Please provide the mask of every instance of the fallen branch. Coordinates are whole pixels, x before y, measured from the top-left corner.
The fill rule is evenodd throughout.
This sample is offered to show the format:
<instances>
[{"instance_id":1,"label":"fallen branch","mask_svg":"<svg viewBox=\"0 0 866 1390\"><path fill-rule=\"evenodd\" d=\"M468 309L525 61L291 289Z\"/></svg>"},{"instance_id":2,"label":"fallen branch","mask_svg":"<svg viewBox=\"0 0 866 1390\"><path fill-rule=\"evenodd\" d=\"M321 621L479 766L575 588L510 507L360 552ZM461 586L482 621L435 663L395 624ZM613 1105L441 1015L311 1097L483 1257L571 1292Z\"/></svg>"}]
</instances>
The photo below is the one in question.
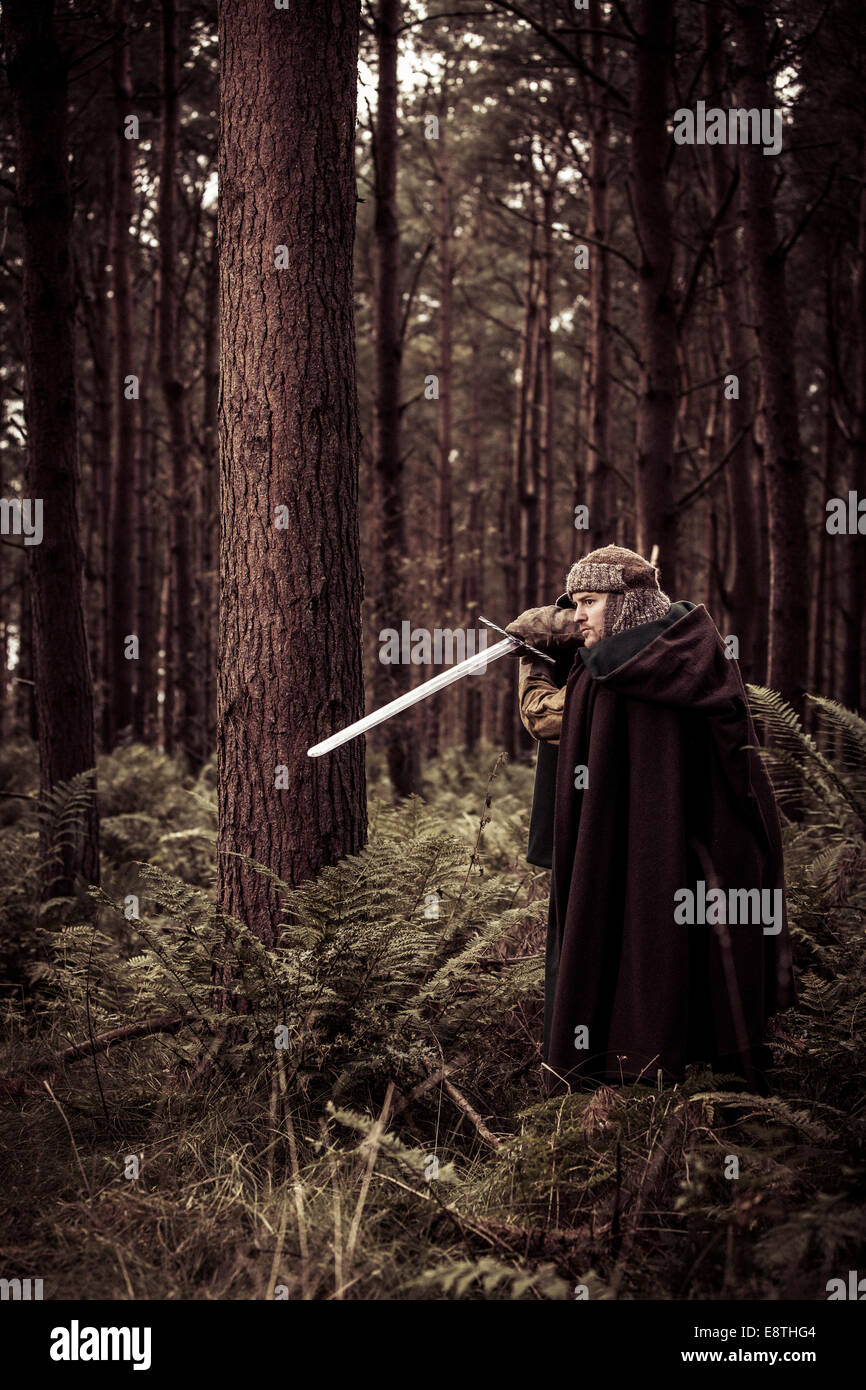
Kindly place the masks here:
<instances>
[{"instance_id":1,"label":"fallen branch","mask_svg":"<svg viewBox=\"0 0 866 1390\"><path fill-rule=\"evenodd\" d=\"M443 1080L444 1087L455 1102L469 1117L482 1138L493 1147L499 1148L501 1140L491 1132L471 1105L461 1093L446 1076Z\"/></svg>"},{"instance_id":2,"label":"fallen branch","mask_svg":"<svg viewBox=\"0 0 866 1390\"><path fill-rule=\"evenodd\" d=\"M468 1059L467 1054L460 1054L443 1067L438 1069L418 1084L405 1096L400 1096L398 1100L393 1103L391 1111L392 1118L406 1109L411 1102L418 1099L443 1081L451 1072L459 1069Z\"/></svg>"},{"instance_id":3,"label":"fallen branch","mask_svg":"<svg viewBox=\"0 0 866 1390\"><path fill-rule=\"evenodd\" d=\"M173 1034L189 1023L201 1017L195 1012L190 1012L179 1016L171 1015L150 1018L116 1028L105 1034L67 1048L55 1056L35 1063L29 1070L29 1074L41 1075L47 1073L50 1080L54 1078L64 1066L108 1050L113 1043L131 1040L159 1033ZM22 1095L38 1093L27 1087L25 1078L8 1074L0 1078L0 1095Z\"/></svg>"}]
</instances>

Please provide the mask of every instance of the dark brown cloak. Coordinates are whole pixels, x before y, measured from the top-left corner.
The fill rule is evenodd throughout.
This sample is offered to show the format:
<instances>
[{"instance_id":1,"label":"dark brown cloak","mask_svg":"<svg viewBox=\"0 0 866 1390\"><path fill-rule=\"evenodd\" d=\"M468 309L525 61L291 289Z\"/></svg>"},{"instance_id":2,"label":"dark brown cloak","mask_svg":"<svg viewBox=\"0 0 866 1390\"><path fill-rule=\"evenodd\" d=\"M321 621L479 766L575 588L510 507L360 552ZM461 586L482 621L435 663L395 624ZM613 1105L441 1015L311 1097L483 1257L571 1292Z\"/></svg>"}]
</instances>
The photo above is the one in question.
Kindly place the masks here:
<instances>
[{"instance_id":1,"label":"dark brown cloak","mask_svg":"<svg viewBox=\"0 0 866 1390\"><path fill-rule=\"evenodd\" d=\"M702 1062L746 1076L758 1089L766 1089L765 1069L772 1059L765 1042L766 1019L795 1000L787 916L778 935L765 934L762 922L680 925L675 920L677 890L710 888L784 890L780 821L772 789L759 755L745 747L758 742L737 662L730 658L706 607L677 602L666 617L578 650L569 676L556 774L545 1018L545 1085L550 1095L590 1081L642 1080L655 1085L659 1067L666 1082L683 1080L686 1062ZM575 789L575 768L588 768L588 788Z\"/></svg>"}]
</instances>

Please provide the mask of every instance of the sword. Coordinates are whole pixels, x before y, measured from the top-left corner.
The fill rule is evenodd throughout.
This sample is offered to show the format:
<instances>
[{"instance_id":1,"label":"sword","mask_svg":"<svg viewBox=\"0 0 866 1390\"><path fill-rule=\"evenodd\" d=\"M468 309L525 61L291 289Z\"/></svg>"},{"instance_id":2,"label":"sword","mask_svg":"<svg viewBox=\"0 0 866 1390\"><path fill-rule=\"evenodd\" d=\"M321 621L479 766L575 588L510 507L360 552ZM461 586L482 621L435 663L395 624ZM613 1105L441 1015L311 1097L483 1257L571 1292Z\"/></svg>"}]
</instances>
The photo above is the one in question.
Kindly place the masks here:
<instances>
[{"instance_id":1,"label":"sword","mask_svg":"<svg viewBox=\"0 0 866 1390\"><path fill-rule=\"evenodd\" d=\"M479 622L503 635L505 639L458 663L309 749L308 756L317 757L329 752L458 680L484 669L487 664L519 648L555 665L555 658L531 646L519 637L507 633L489 620L479 617Z\"/></svg>"}]
</instances>

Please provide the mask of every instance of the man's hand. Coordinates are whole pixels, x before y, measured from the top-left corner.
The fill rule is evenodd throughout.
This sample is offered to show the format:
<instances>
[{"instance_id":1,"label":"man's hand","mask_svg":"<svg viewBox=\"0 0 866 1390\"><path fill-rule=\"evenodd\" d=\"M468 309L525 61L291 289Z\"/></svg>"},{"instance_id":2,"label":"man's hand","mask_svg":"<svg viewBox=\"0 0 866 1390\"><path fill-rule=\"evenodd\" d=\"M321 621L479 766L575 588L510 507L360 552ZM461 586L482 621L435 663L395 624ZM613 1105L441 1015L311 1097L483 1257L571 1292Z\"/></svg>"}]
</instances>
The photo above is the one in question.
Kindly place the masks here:
<instances>
[{"instance_id":1,"label":"man's hand","mask_svg":"<svg viewBox=\"0 0 866 1390\"><path fill-rule=\"evenodd\" d=\"M575 625L576 610L572 608L560 608L554 605L528 609L503 629L508 633L519 637L533 646L546 651L560 650L572 645L577 646L582 645L582 639Z\"/></svg>"}]
</instances>

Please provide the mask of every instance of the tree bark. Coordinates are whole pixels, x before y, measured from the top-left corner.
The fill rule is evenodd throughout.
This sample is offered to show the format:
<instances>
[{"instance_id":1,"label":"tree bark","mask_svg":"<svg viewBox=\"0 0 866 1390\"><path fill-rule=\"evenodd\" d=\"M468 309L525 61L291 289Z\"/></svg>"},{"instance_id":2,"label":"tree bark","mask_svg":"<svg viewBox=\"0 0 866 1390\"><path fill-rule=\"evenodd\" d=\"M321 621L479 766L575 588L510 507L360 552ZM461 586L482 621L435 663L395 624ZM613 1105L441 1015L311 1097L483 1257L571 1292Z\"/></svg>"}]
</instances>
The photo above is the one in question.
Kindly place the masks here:
<instances>
[{"instance_id":1,"label":"tree bark","mask_svg":"<svg viewBox=\"0 0 866 1390\"><path fill-rule=\"evenodd\" d=\"M376 633L387 627L400 631L400 623L408 614L406 583L407 554L403 459L401 441L401 362L402 354L400 272L400 236L397 209L398 133L398 35L402 14L402 0L380 0L375 23L378 57L378 97L374 150L376 267L374 297L376 352L376 375L373 435L373 457L378 489L378 552L376 558L377 583L374 604ZM420 762L415 711L383 725L382 736L394 797L405 797L420 790ZM401 663L385 664L378 660L378 642L373 684L376 706L384 705L410 689L411 666Z\"/></svg>"},{"instance_id":2,"label":"tree bark","mask_svg":"<svg viewBox=\"0 0 866 1390\"><path fill-rule=\"evenodd\" d=\"M713 251L721 295L724 371L738 377L738 398L726 400L722 382L718 387L725 423L723 453L730 453L725 473L730 532L730 559L724 594L730 632L739 638L741 668L744 680L764 683L765 673L764 615L757 601L760 554L756 511L752 500L765 483L753 457L752 434L755 408L750 367L745 364L749 356L742 265L738 247L736 201L716 229ZM724 46L719 0L709 0L704 14L712 104L725 106L727 95L724 71ZM736 160L723 145L709 147L710 176L714 215L721 210L737 172Z\"/></svg>"},{"instance_id":3,"label":"tree bark","mask_svg":"<svg viewBox=\"0 0 866 1390\"><path fill-rule=\"evenodd\" d=\"M562 581L558 560L555 503L556 458L555 411L556 390L552 322L554 314L554 226L557 166L554 166L543 192L542 304L543 314L541 353L541 388L542 422L540 482L540 550L539 597L543 604L551 602L558 594L553 592Z\"/></svg>"},{"instance_id":4,"label":"tree bark","mask_svg":"<svg viewBox=\"0 0 866 1390\"><path fill-rule=\"evenodd\" d=\"M477 320L473 327L471 347L471 404L468 494L467 545L461 597L461 605L467 630L477 629L484 602L484 528L481 461L481 331ZM468 753L474 750L482 734L482 676L464 679L464 701L463 742ZM479 240L483 241L479 225Z\"/></svg>"},{"instance_id":5,"label":"tree bark","mask_svg":"<svg viewBox=\"0 0 866 1390\"><path fill-rule=\"evenodd\" d=\"M201 718L200 673L197 667L197 637L192 568L193 552L190 523L193 510L189 461L189 427L178 337L180 329L177 264L176 204L175 187L178 128L178 65L176 0L162 0L162 131L159 202L159 370L168 419L171 459L169 639L166 655L166 749L186 757L196 770L204 759Z\"/></svg>"},{"instance_id":6,"label":"tree bark","mask_svg":"<svg viewBox=\"0 0 866 1390\"><path fill-rule=\"evenodd\" d=\"M356 739L322 758L308 759L307 747L359 718L363 710L361 651L362 582L358 522L359 424L355 369L352 256L355 222L354 136L359 18L356 0L334 0L269 12L256 0L222 0L219 16L221 61L220 160L220 338L223 372L220 401L221 573L218 694L219 904L270 945L279 935L280 907L274 883L234 856L250 855L293 886L362 847L366 837L364 742Z\"/></svg>"},{"instance_id":7,"label":"tree bark","mask_svg":"<svg viewBox=\"0 0 866 1390\"><path fill-rule=\"evenodd\" d=\"M611 467L611 399L610 260L606 247L610 240L610 217L608 184L610 163L610 119L606 94L597 90L593 97L589 177L589 228L592 239L589 251L590 270L589 277L590 314L588 354L590 378L588 395L586 461L586 503L589 513L590 534L595 547L615 543L617 504L615 479ZM591 49L593 70L603 77L608 76L601 0L590 0L589 23L592 28Z\"/></svg>"},{"instance_id":8,"label":"tree bark","mask_svg":"<svg viewBox=\"0 0 866 1390\"><path fill-rule=\"evenodd\" d=\"M454 262L453 239L453 214L450 181L451 165L444 135L447 101L444 91L441 95L440 152L436 163L438 219L438 274L439 296L438 338L439 348L439 399L437 457L437 509L436 624L450 626L454 592L454 553L451 450L452 446L452 375ZM432 759L439 754L443 724L450 709L450 701L433 700L427 710L427 754Z\"/></svg>"},{"instance_id":9,"label":"tree bark","mask_svg":"<svg viewBox=\"0 0 866 1390\"><path fill-rule=\"evenodd\" d=\"M157 294L155 288L149 316L150 322L141 375L142 381L137 414L137 447L135 465L137 533L136 558L136 631L139 636L140 655L138 665L133 714L133 728L136 739L157 742L159 721L157 661L160 625L160 600L163 570L154 541L154 521L157 510L158 476L158 448L147 384L152 378L151 368L155 354L157 311Z\"/></svg>"},{"instance_id":10,"label":"tree bark","mask_svg":"<svg viewBox=\"0 0 866 1390\"><path fill-rule=\"evenodd\" d=\"M28 492L43 503L44 533L42 543L28 547L30 570L40 762L40 798L43 804L59 784L80 775L91 793L83 810L59 844L52 845L47 824L41 828L41 854L56 850L57 858L44 868L42 898L71 894L77 874L89 882L99 881L99 851L94 744L93 694L83 611L83 557L79 536L78 496L79 474L73 280L70 243L72 212L67 145L68 56L55 29L52 0L5 0L2 12L2 34L15 137L17 201L22 223L23 289L23 352L28 440Z\"/></svg>"},{"instance_id":11,"label":"tree bark","mask_svg":"<svg viewBox=\"0 0 866 1390\"><path fill-rule=\"evenodd\" d=\"M205 753L208 757L216 745L217 623L218 598L217 565L219 512L218 493L218 422L219 370L218 341L219 319L219 244L215 217L207 274L203 368L202 430L202 460L203 480L200 495L198 605L201 626L202 706Z\"/></svg>"},{"instance_id":12,"label":"tree bark","mask_svg":"<svg viewBox=\"0 0 866 1390\"><path fill-rule=\"evenodd\" d=\"M631 171L637 236L640 250L639 321L643 357L637 419L636 498L637 508L636 549L648 558L654 545L658 545L663 586L672 594L678 591L678 530L673 498L673 467L677 393L677 328L673 296L674 250L665 168L669 137L666 127L669 78L672 0L641 0L632 113Z\"/></svg>"},{"instance_id":13,"label":"tree bark","mask_svg":"<svg viewBox=\"0 0 866 1390\"><path fill-rule=\"evenodd\" d=\"M132 633L138 636L134 600L136 523L133 511L135 399L126 399L124 380L129 373L141 377L141 365L134 360L132 341L132 298L130 264L130 225L132 218L133 171L133 142L124 136L124 119L133 110L129 47L122 0L115 0L112 19L124 38L117 41L112 58L115 127L111 257L114 295L114 366L112 381L115 426L112 456L108 565L109 594L106 659L107 693L107 741L110 749L119 732L133 724L133 679L138 663L125 657L125 638Z\"/></svg>"},{"instance_id":14,"label":"tree bark","mask_svg":"<svg viewBox=\"0 0 866 1390\"><path fill-rule=\"evenodd\" d=\"M753 311L757 327L758 350L763 391L764 463L768 508L770 587L768 684L799 707L807 673L808 633L807 583L803 579L809 562L804 506L806 483L801 452L797 411L798 399L791 327L786 290L784 257L776 227L773 186L773 162L758 144L742 144L739 149L743 196L744 239ZM740 107L764 109L772 105L768 88L764 11L758 4L746 3L735 6L734 32L736 40L735 63L737 97Z\"/></svg>"},{"instance_id":15,"label":"tree bark","mask_svg":"<svg viewBox=\"0 0 866 1390\"><path fill-rule=\"evenodd\" d=\"M864 143L858 222L858 237L852 288L853 292L854 334L856 345L855 366L854 415L851 446L851 487L862 500L866 495L866 184L862 180L866 175L866 143ZM845 636L843 674L843 703L851 709L860 710L862 706L864 599L866 592L866 547L860 534L847 538L848 562L844 612ZM826 545L828 537L825 530L822 534L822 543Z\"/></svg>"}]
</instances>

